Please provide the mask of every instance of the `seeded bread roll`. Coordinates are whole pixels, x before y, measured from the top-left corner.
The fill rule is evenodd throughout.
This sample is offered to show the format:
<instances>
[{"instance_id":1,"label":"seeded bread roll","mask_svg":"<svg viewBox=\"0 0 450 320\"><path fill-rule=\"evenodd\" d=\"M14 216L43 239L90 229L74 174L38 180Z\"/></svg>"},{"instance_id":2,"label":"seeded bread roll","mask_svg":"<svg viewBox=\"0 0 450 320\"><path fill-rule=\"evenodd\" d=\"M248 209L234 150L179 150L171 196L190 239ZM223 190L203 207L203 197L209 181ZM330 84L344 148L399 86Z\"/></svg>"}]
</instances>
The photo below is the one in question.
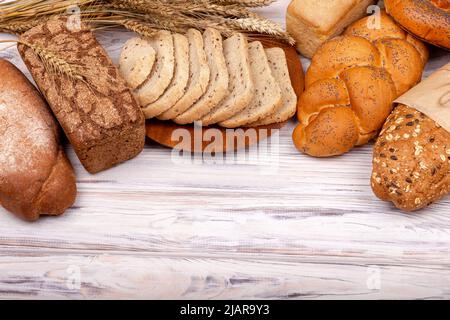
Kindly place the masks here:
<instances>
[{"instance_id":1,"label":"seeded bread roll","mask_svg":"<svg viewBox=\"0 0 450 320\"><path fill-rule=\"evenodd\" d=\"M429 43L448 49L450 49L450 0L385 0L384 2L387 12L401 25L409 32Z\"/></svg>"},{"instance_id":2,"label":"seeded bread roll","mask_svg":"<svg viewBox=\"0 0 450 320\"><path fill-rule=\"evenodd\" d=\"M373 171L371 184L374 192L380 199L393 202L399 209L410 212L421 209L442 198L450 193L450 133L441 127L434 121L419 111L404 105L399 105L389 117L374 148Z\"/></svg>"},{"instance_id":3,"label":"seeded bread roll","mask_svg":"<svg viewBox=\"0 0 450 320\"><path fill-rule=\"evenodd\" d=\"M47 105L38 92L23 74L11 64L4 60L0 60L0 203L5 209L26 220L32 221L36 220L42 215L60 215L73 204L76 196L75 173L60 143L60 132L59 127Z\"/></svg>"},{"instance_id":4,"label":"seeded bread roll","mask_svg":"<svg viewBox=\"0 0 450 320\"><path fill-rule=\"evenodd\" d=\"M81 66L84 80L74 80L55 72L50 72L31 48L22 45L18 46L19 52L37 84L48 102L55 116L65 132L83 166L91 173L97 173L134 157L142 151L145 143L145 120L141 110L130 90L107 54L97 41L91 30L83 25L80 30L69 29L65 18L57 18L35 27L21 35L21 39L28 42L45 48L67 62L72 65Z\"/></svg>"}]
</instances>

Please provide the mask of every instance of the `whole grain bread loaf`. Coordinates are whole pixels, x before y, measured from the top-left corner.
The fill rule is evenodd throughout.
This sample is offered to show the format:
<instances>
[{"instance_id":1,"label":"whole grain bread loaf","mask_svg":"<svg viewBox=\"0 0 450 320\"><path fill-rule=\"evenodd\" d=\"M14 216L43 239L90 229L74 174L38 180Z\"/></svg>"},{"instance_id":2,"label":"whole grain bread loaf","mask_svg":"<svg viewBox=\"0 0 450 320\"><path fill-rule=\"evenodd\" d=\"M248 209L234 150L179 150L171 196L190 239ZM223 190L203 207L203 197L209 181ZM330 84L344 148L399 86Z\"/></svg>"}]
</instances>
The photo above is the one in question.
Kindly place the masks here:
<instances>
[{"instance_id":1,"label":"whole grain bread loaf","mask_svg":"<svg viewBox=\"0 0 450 320\"><path fill-rule=\"evenodd\" d=\"M6 209L24 219L32 221L37 219L42 215L57 215L61 214L74 203L76 195L76 184L73 169L60 143L60 129L47 105L38 92L22 73L10 63L4 60L0 60L0 204Z\"/></svg>"},{"instance_id":2,"label":"whole grain bread loaf","mask_svg":"<svg viewBox=\"0 0 450 320\"><path fill-rule=\"evenodd\" d=\"M391 201L399 208L406 211L413 211L421 209L442 198L450 193L450 133L441 127L433 120L417 110L404 105L399 105L389 117L374 148L373 171L371 184L374 192L381 200Z\"/></svg>"},{"instance_id":3,"label":"whole grain bread loaf","mask_svg":"<svg viewBox=\"0 0 450 320\"><path fill-rule=\"evenodd\" d=\"M77 155L84 166L92 174L109 168L117 164L132 158L142 151L145 140L145 126L143 113L114 65L104 50L99 44L91 31L83 26L80 30L69 30L65 18L56 18L29 30L21 36L21 40L38 45L67 62L72 66L80 66L85 80L75 80L55 72L50 72L31 48L23 45L18 46L20 54L50 106L74 148Z\"/></svg>"}]
</instances>

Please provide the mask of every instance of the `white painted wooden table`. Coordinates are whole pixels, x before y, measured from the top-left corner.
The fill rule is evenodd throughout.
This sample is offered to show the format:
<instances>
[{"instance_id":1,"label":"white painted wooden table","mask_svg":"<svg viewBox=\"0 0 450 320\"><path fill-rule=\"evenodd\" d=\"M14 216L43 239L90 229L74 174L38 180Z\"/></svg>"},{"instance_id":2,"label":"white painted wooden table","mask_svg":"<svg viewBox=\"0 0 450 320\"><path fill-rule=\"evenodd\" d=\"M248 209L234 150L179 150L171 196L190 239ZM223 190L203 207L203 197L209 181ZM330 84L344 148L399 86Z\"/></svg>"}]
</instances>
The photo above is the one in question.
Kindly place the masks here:
<instances>
[{"instance_id":1,"label":"white painted wooden table","mask_svg":"<svg viewBox=\"0 0 450 320\"><path fill-rule=\"evenodd\" d=\"M417 214L407 215L380 201L372 194L370 184L372 145L359 148L340 158L317 160L298 153L292 145L290 137L294 122L281 130L279 142L274 141L270 154L253 161L213 165L204 163L182 164L173 161L170 150L149 142L139 158L111 170L94 176L86 173L69 147L69 154L77 172L79 193L76 205L61 218L45 218L32 224L20 221L0 208L0 298L166 298L171 299L350 298L450 298L450 199L444 200ZM100 34L99 39L116 59L125 34L121 32L113 41ZM267 16L282 22L288 1L284 0L263 11ZM426 74L449 61L450 54L435 50ZM0 54L26 71L15 50L11 49ZM255 156L256 151L253 147L248 154Z\"/></svg>"}]
</instances>

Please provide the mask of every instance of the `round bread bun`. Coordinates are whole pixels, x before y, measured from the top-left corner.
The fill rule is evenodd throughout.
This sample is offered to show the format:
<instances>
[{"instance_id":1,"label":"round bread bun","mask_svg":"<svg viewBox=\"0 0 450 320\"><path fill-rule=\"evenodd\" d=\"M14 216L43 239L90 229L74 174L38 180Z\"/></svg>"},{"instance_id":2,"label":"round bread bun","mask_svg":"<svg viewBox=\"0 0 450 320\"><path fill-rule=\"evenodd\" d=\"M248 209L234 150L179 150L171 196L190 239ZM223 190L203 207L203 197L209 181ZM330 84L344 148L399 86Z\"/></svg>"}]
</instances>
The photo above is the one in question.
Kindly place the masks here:
<instances>
[{"instance_id":1,"label":"round bread bun","mask_svg":"<svg viewBox=\"0 0 450 320\"><path fill-rule=\"evenodd\" d=\"M385 6L388 13L404 28L411 33L429 43L446 49L450 49L450 0L385 0Z\"/></svg>"}]
</instances>

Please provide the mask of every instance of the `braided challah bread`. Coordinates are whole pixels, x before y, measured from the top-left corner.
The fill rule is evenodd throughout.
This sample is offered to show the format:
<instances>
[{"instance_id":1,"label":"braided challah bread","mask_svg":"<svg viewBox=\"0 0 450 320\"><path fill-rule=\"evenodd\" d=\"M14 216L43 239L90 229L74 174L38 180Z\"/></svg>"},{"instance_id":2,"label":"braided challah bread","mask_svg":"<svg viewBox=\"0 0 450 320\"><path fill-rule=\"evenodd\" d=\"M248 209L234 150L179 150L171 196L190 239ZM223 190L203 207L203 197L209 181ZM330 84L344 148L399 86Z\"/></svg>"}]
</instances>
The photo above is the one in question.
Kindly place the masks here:
<instances>
[{"instance_id":1,"label":"braided challah bread","mask_svg":"<svg viewBox=\"0 0 450 320\"><path fill-rule=\"evenodd\" d=\"M323 157L339 155L347 152L354 147L365 144L376 136L392 110L392 101L420 81L423 69L428 57L428 52L424 44L404 32L386 13L382 12L380 16L366 17L352 24L343 35L328 41L321 46L314 56L306 76L306 89L298 104L298 116L300 124L293 133L293 140L299 150L312 156Z\"/></svg>"}]
</instances>

